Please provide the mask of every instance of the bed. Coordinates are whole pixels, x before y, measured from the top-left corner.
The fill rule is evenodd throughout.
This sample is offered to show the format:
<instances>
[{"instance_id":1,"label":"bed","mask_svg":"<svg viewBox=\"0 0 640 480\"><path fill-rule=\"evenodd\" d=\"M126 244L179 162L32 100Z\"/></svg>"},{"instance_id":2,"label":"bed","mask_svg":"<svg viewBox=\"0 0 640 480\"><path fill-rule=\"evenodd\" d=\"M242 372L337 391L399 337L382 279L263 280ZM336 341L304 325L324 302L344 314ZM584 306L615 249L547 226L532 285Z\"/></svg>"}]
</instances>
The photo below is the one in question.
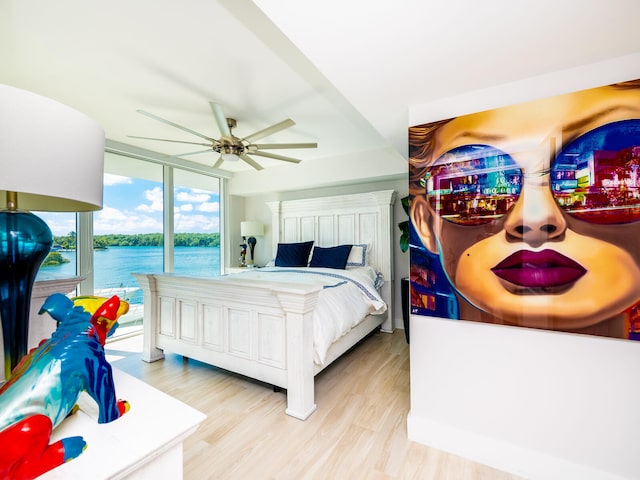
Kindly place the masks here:
<instances>
[{"instance_id":1,"label":"bed","mask_svg":"<svg viewBox=\"0 0 640 480\"><path fill-rule=\"evenodd\" d=\"M304 420L315 411L314 376L376 329L386 332L393 332L393 205L396 196L393 190L267 203L272 213L273 259L280 259L279 248L313 241L313 247L329 250L342 245L353 245L345 269L280 266L250 269L245 272L213 278L202 278L165 274L134 274L144 293L143 360L152 362L163 358L166 351L204 362L285 389L287 394L286 414ZM339 311L363 309L360 320L343 319L347 326L336 335L326 334L325 341L318 341L316 317L323 308L336 318ZM340 289L349 288L354 296L354 284L366 284L370 280L379 298L369 298L363 307L326 306L326 298L337 295ZM356 285L363 297L372 297L369 286ZM315 253L312 248L309 259L313 262ZM319 343L326 344L319 350Z\"/></svg>"}]
</instances>

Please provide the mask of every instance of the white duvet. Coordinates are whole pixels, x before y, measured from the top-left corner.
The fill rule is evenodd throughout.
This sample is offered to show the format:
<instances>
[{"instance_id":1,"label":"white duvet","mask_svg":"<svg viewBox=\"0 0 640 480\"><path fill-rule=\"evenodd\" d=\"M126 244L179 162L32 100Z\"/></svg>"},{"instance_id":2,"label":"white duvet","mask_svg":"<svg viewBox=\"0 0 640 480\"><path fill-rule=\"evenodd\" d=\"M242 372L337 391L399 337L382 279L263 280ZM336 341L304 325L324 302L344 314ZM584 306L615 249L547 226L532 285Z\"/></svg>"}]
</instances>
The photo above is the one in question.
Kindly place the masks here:
<instances>
[{"instance_id":1,"label":"white duvet","mask_svg":"<svg viewBox=\"0 0 640 480\"><path fill-rule=\"evenodd\" d=\"M317 304L313 314L314 338L314 362L323 366L328 350L332 343L348 332L370 314L383 314L387 308L378 291L381 281L374 269L370 267L362 267L343 270L319 268L266 267L241 273L243 279L252 278L269 281L316 285L320 285L324 288L319 294Z\"/></svg>"}]
</instances>

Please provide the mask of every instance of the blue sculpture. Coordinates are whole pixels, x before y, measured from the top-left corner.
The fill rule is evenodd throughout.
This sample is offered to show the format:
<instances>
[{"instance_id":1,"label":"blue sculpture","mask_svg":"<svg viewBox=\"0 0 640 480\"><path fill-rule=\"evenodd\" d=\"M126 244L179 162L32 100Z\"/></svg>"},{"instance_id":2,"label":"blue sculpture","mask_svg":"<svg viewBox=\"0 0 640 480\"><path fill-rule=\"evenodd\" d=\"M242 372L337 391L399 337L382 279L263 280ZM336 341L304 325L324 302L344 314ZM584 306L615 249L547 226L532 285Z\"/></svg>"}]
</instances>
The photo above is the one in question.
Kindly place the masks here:
<instances>
[{"instance_id":1,"label":"blue sculpture","mask_svg":"<svg viewBox=\"0 0 640 480\"><path fill-rule=\"evenodd\" d=\"M111 366L107 361L103 347L107 337L113 334L119 317L128 311L129 305L115 296L108 299L90 296L71 299L61 294L54 294L45 301L40 313L48 312L59 324L49 340L45 340L22 359L13 371L7 382L0 390L0 479L32 479L80 455L87 445L81 436L64 438L50 445L51 431L73 412L80 393L85 390L96 402L99 408L98 423L107 423L117 419L129 410L128 402L116 398Z\"/></svg>"}]
</instances>

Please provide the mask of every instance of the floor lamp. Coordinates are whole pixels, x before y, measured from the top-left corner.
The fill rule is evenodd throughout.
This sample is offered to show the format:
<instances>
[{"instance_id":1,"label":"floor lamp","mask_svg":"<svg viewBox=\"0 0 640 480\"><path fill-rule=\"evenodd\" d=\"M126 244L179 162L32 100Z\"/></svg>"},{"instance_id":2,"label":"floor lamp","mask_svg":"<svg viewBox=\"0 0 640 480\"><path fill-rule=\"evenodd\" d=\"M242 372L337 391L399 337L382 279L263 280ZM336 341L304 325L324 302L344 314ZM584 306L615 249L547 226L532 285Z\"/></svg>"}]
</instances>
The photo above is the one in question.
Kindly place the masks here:
<instances>
[{"instance_id":1,"label":"floor lamp","mask_svg":"<svg viewBox=\"0 0 640 480\"><path fill-rule=\"evenodd\" d=\"M255 237L264 235L264 227L262 223L255 221L242 221L241 224L241 234L246 241L249 247L250 253L250 258L247 262L247 267L254 267L254 252L257 241Z\"/></svg>"},{"instance_id":2,"label":"floor lamp","mask_svg":"<svg viewBox=\"0 0 640 480\"><path fill-rule=\"evenodd\" d=\"M104 131L97 123L85 115L53 100L8 85L0 85L0 317L2 328L5 379L9 378L12 371L28 350L29 313L32 289L38 269L50 250L52 243L52 232L44 221L29 211L58 211L73 212L99 210L102 206L103 164L104 160Z\"/></svg>"}]
</instances>

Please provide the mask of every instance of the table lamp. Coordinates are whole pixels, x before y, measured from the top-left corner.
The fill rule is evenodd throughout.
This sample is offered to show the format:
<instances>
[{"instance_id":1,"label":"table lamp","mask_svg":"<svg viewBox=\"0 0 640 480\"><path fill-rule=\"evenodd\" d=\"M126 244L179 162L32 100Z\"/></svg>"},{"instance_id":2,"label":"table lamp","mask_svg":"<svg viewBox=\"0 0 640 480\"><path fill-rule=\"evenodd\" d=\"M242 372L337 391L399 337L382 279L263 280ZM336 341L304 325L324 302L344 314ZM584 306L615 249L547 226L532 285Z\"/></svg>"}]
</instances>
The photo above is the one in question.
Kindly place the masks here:
<instances>
[{"instance_id":1,"label":"table lamp","mask_svg":"<svg viewBox=\"0 0 640 480\"><path fill-rule=\"evenodd\" d=\"M4 353L4 373L7 380L17 364L27 352L30 304L32 289L38 269L50 250L53 239L52 232L44 221L28 211L50 211L71 212L99 210L102 206L104 147L104 131L97 123L85 115L51 99L7 85L0 85L0 306Z\"/></svg>"},{"instance_id":2,"label":"table lamp","mask_svg":"<svg viewBox=\"0 0 640 480\"><path fill-rule=\"evenodd\" d=\"M250 258L246 265L249 267L254 267L254 251L257 241L255 237L264 235L264 227L262 223L255 221L242 221L241 224L241 234L246 241L249 246L250 254Z\"/></svg>"}]
</instances>

